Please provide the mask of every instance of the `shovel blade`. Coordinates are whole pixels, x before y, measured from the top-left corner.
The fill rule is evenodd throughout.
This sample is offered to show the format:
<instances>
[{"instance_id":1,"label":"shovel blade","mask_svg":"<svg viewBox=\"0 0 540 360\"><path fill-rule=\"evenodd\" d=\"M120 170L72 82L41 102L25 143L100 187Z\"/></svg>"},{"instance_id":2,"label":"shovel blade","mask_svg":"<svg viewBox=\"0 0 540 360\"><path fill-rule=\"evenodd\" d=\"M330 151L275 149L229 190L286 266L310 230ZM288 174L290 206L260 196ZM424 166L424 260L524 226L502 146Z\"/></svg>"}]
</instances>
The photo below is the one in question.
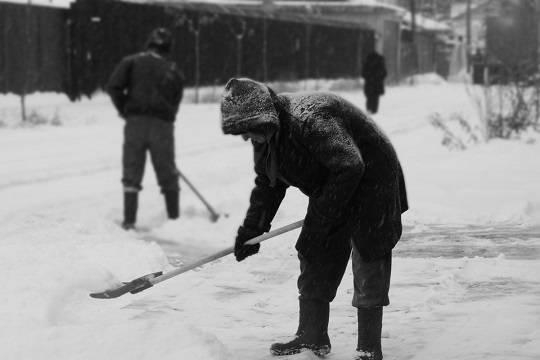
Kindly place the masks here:
<instances>
[{"instance_id":1,"label":"shovel blade","mask_svg":"<svg viewBox=\"0 0 540 360\"><path fill-rule=\"evenodd\" d=\"M127 293L135 294L153 286L151 280L163 274L161 271L142 276L133 280L129 282L124 283L118 287L106 290L101 292L91 293L89 297L100 299L107 299L116 298Z\"/></svg>"}]
</instances>

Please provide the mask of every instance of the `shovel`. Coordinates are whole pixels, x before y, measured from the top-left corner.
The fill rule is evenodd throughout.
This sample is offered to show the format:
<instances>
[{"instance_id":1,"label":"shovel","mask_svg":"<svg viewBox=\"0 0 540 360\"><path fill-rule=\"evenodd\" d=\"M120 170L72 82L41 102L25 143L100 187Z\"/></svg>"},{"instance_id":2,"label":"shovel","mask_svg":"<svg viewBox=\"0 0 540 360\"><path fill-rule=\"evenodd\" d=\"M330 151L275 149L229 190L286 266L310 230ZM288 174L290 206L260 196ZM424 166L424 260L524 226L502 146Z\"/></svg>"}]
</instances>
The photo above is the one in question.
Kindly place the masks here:
<instances>
[{"instance_id":1,"label":"shovel","mask_svg":"<svg viewBox=\"0 0 540 360\"><path fill-rule=\"evenodd\" d=\"M161 272L156 272L145 275L128 282L126 282L119 286L102 292L91 293L90 296L99 299L107 299L116 298L127 293L135 294L151 287L156 284L188 271L196 268L230 254L234 252L234 245L216 253L177 269L165 273ZM254 245L271 238L290 231L299 228L303 225L303 219L251 239L244 244L249 245Z\"/></svg>"},{"instance_id":2,"label":"shovel","mask_svg":"<svg viewBox=\"0 0 540 360\"><path fill-rule=\"evenodd\" d=\"M219 214L210 204L204 197L197 189L189 179L187 179L185 175L178 169L178 173L180 178L186 183L195 194L203 203L206 207L210 213L210 218L212 222L216 222L218 219L220 215Z\"/></svg>"}]
</instances>

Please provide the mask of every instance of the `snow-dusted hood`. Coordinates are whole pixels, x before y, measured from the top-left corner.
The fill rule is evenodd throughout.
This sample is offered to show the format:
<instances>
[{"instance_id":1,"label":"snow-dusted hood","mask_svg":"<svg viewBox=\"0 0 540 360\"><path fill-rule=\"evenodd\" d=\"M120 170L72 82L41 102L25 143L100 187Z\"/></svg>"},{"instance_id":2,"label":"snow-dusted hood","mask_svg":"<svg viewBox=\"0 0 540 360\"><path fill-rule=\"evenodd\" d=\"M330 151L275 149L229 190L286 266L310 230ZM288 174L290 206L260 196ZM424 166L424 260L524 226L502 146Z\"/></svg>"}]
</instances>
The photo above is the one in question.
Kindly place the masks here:
<instances>
[{"instance_id":1,"label":"snow-dusted hood","mask_svg":"<svg viewBox=\"0 0 540 360\"><path fill-rule=\"evenodd\" d=\"M273 102L269 88L263 84L247 78L232 78L227 83L221 101L221 111L222 129L225 134L231 134L236 135L248 132L262 133L273 132L279 129L279 123L278 114Z\"/></svg>"}]
</instances>

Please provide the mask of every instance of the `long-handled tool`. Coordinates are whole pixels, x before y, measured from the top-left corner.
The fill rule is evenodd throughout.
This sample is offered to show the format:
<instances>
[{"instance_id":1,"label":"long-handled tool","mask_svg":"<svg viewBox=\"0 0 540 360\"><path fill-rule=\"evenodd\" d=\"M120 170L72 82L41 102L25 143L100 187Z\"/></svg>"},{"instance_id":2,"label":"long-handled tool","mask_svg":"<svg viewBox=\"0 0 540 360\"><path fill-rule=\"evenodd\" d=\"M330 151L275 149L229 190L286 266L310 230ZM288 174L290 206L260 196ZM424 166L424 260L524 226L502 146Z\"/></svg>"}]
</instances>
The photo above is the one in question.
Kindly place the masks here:
<instances>
[{"instance_id":1,"label":"long-handled tool","mask_svg":"<svg viewBox=\"0 0 540 360\"><path fill-rule=\"evenodd\" d=\"M218 259L234 252L234 245L214 254L180 268L171 271L166 273L161 272L157 272L145 275L123 284L115 288L106 290L102 292L91 293L90 296L94 298L105 299L115 298L127 293L135 294L151 287L156 284L193 269ZM251 239L245 244L249 245L253 245L300 227L303 225L303 219Z\"/></svg>"},{"instance_id":2,"label":"long-handled tool","mask_svg":"<svg viewBox=\"0 0 540 360\"><path fill-rule=\"evenodd\" d=\"M195 187L185 176L178 168L178 173L180 177L191 189L207 208L211 215L211 220L212 222L216 222L220 216L208 202L202 195Z\"/></svg>"}]
</instances>

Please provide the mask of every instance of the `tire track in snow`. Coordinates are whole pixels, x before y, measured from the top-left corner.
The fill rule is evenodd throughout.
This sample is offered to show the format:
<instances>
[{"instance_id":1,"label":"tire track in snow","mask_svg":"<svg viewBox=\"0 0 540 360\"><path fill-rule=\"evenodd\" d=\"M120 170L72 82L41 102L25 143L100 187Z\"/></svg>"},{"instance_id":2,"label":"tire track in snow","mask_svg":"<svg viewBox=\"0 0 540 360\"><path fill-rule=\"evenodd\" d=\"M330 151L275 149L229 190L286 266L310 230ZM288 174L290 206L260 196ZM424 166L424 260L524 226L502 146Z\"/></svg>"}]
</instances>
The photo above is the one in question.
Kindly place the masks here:
<instances>
[{"instance_id":1,"label":"tire track in snow","mask_svg":"<svg viewBox=\"0 0 540 360\"><path fill-rule=\"evenodd\" d=\"M37 176L27 179L8 181L4 183L0 183L0 191L2 191L15 187L49 182L85 176L95 175L99 173L115 170L120 171L121 163L118 161L113 164L98 165L88 169L88 167L83 168L55 170L47 175ZM215 151L240 147L245 145L241 143L232 143L228 144L220 144L209 146L196 146L176 155L181 159L187 157L191 158Z\"/></svg>"},{"instance_id":2,"label":"tire track in snow","mask_svg":"<svg viewBox=\"0 0 540 360\"><path fill-rule=\"evenodd\" d=\"M402 238L394 250L395 255L401 257L422 258L441 257L446 258L477 257L496 257L502 254L507 258L522 259L540 259L540 226L523 226L516 224L465 225L461 226L455 226L440 224L431 224L418 231L410 227L405 226Z\"/></svg>"}]
</instances>

